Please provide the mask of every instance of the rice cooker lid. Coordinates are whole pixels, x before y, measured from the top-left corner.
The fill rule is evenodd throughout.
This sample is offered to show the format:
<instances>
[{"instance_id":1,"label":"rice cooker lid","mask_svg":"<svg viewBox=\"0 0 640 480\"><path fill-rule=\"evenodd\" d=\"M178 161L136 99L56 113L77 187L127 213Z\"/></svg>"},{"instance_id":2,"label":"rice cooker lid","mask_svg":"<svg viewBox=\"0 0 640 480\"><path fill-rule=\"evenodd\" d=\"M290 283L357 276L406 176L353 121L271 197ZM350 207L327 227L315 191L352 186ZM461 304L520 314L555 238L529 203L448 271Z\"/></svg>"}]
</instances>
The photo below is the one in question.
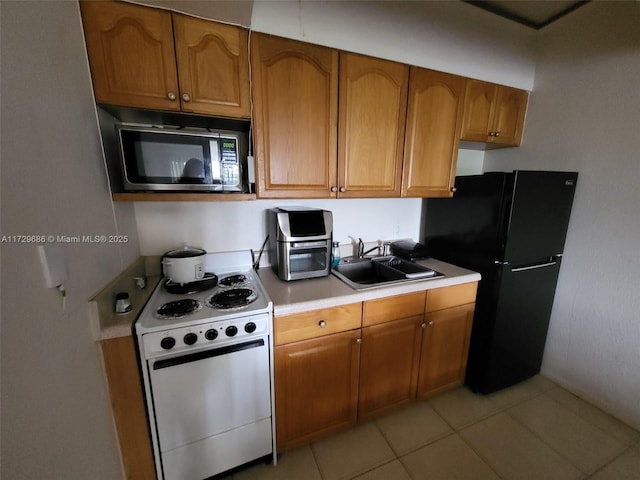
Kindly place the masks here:
<instances>
[{"instance_id":1,"label":"rice cooker lid","mask_svg":"<svg viewBox=\"0 0 640 480\"><path fill-rule=\"evenodd\" d=\"M164 256L170 258L188 258L201 256L206 254L206 251L202 249L194 247L185 246L181 248L167 252Z\"/></svg>"}]
</instances>

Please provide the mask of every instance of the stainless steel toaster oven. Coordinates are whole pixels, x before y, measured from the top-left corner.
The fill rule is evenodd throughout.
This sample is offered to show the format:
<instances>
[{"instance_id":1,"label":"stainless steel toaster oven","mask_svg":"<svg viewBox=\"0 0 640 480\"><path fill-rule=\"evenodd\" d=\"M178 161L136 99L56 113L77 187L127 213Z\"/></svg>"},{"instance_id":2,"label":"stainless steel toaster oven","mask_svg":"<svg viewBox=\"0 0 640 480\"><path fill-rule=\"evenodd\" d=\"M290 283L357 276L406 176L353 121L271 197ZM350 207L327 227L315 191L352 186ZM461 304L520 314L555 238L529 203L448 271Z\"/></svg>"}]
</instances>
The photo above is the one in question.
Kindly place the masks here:
<instances>
[{"instance_id":1,"label":"stainless steel toaster oven","mask_svg":"<svg viewBox=\"0 0 640 480\"><path fill-rule=\"evenodd\" d=\"M287 281L327 276L330 272L331 266L331 251L333 227L332 212L327 210L299 207L282 207L268 210L269 238L269 254L272 267L280 279Z\"/></svg>"}]
</instances>

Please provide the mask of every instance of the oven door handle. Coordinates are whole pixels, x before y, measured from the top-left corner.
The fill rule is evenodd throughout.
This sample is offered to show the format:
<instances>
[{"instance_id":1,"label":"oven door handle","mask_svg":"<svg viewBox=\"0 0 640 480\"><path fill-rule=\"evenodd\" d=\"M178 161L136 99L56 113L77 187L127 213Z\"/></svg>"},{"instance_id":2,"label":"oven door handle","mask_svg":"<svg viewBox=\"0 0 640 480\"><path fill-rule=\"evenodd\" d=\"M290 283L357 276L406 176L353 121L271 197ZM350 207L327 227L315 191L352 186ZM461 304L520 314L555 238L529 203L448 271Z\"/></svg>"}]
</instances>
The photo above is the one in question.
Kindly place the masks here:
<instances>
[{"instance_id":1,"label":"oven door handle","mask_svg":"<svg viewBox=\"0 0 640 480\"><path fill-rule=\"evenodd\" d=\"M158 360L153 363L153 370L158 370L206 359L234 353L249 349L261 347L265 345L265 340L261 338L256 340L246 342L227 346L215 349L211 349L172 358Z\"/></svg>"}]
</instances>

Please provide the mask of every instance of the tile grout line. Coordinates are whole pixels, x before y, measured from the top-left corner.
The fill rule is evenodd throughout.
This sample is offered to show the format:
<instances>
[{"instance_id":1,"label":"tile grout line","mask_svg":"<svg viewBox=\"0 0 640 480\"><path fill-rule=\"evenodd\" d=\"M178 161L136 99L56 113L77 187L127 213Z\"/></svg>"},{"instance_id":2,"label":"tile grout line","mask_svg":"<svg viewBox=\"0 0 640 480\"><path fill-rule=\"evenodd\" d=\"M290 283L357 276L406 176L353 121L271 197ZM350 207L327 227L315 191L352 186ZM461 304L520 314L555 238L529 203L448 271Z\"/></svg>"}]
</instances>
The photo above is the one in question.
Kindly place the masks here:
<instances>
[{"instance_id":1,"label":"tile grout line","mask_svg":"<svg viewBox=\"0 0 640 480\"><path fill-rule=\"evenodd\" d=\"M620 441L619 441L607 432L598 427L569 408L548 395L545 397L567 410L589 425L595 428L608 437L624 445L625 447L622 451L607 460L605 464L597 468L592 472L586 472L579 466L575 464L572 460L568 458L561 452L556 449L543 438L512 414L512 413L508 411L516 406L515 404L504 411L509 417L532 434L536 438L586 476L582 478L587 478L594 475L594 474L605 466L610 464L634 446L627 445ZM529 400L536 398L544 394L533 397Z\"/></svg>"}]
</instances>

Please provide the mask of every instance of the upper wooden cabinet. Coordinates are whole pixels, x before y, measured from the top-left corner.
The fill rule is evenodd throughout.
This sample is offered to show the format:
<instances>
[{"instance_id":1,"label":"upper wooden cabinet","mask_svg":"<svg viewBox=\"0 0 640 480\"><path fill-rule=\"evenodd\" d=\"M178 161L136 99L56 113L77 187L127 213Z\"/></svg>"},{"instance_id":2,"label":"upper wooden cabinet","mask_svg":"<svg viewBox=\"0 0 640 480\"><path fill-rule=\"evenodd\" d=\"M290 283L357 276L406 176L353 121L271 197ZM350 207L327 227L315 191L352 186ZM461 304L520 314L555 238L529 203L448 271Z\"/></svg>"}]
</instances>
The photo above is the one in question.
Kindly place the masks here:
<instances>
[{"instance_id":1,"label":"upper wooden cabinet","mask_svg":"<svg viewBox=\"0 0 640 480\"><path fill-rule=\"evenodd\" d=\"M517 146L521 145L526 110L528 99L528 92L526 91L472 79L467 79L465 97L463 124L461 135L461 140L484 142L504 146Z\"/></svg>"},{"instance_id":2,"label":"upper wooden cabinet","mask_svg":"<svg viewBox=\"0 0 640 480\"><path fill-rule=\"evenodd\" d=\"M338 50L256 33L252 35L251 48L252 80L253 85L255 145L257 172L257 195L263 198L335 198L337 189L336 175L337 169Z\"/></svg>"},{"instance_id":3,"label":"upper wooden cabinet","mask_svg":"<svg viewBox=\"0 0 640 480\"><path fill-rule=\"evenodd\" d=\"M403 171L402 196L409 197L449 197L453 195L452 190L455 178L459 140L459 134L462 120L465 79L458 76L429 70L412 66L410 74L409 96Z\"/></svg>"},{"instance_id":4,"label":"upper wooden cabinet","mask_svg":"<svg viewBox=\"0 0 640 480\"><path fill-rule=\"evenodd\" d=\"M344 52L340 52L338 174L338 197L344 198L363 197L399 197L400 193L409 70L407 65L380 59Z\"/></svg>"},{"instance_id":5,"label":"upper wooden cabinet","mask_svg":"<svg viewBox=\"0 0 640 480\"><path fill-rule=\"evenodd\" d=\"M241 28L190 17L162 10L122 2L100 1L82 1L81 8L88 53L97 103L144 108L186 112L242 118L250 118L248 60L248 32Z\"/></svg>"}]
</instances>

